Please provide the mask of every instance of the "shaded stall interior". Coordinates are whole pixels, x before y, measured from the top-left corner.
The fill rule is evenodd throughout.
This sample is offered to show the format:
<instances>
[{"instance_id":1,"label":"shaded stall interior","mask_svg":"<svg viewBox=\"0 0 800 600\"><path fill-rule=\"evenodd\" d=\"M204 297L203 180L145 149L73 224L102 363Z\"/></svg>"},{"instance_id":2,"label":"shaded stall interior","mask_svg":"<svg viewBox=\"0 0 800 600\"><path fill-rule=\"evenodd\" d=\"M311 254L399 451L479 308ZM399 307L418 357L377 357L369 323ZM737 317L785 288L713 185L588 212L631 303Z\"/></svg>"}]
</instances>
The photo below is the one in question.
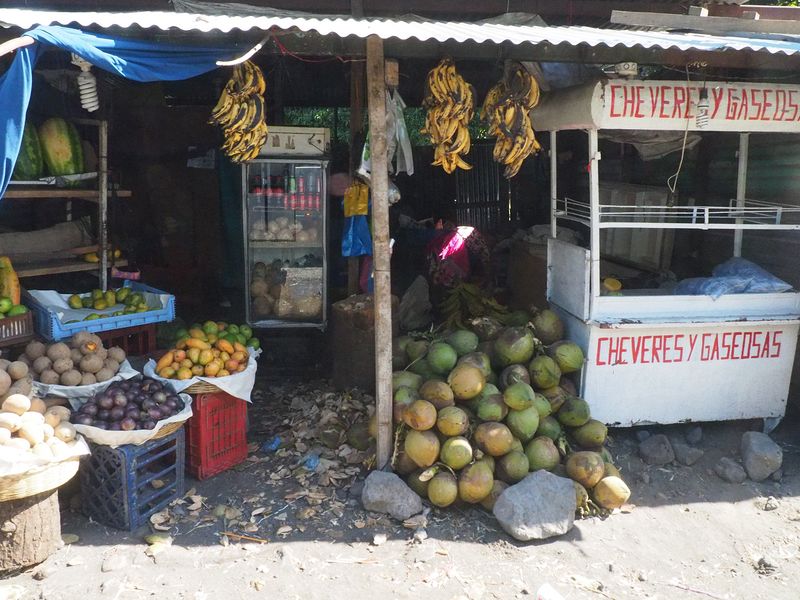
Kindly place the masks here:
<instances>
[{"instance_id":1,"label":"shaded stall interior","mask_svg":"<svg viewBox=\"0 0 800 600\"><path fill-rule=\"evenodd\" d=\"M221 132L207 123L208 113L228 75L223 69L180 83L136 84L101 73L101 93L110 122L110 163L113 183L132 192L132 199L111 199L110 228L112 239L141 267L145 280L176 292L182 311L193 317L229 311L232 319L241 314L245 291L238 288L243 262L241 254L238 169L215 156L213 169L202 159L219 146ZM546 161L547 137L540 136L545 151L527 161L519 176L507 183L486 157L493 141L476 139L472 156L477 169L450 177L430 165L430 146L415 147L416 175L395 178L404 200L392 210L393 234L397 232L393 270L394 293L400 296L416 274L424 270L425 231L403 231L399 226L401 213L419 220L455 213L457 221L483 229L496 241L507 239L517 228L548 224L549 176ZM326 126L332 128L332 173L347 172L360 153L363 134L349 144L352 60L358 61L358 42L348 38L323 42L291 39L284 44L289 53L278 57L276 47L255 57L268 79L269 123ZM701 195L711 192L726 196L736 162L735 149L725 135L709 134L687 152L679 183L680 194ZM643 161L631 146L601 139L603 179L660 187L678 165L675 152L655 161ZM704 273L715 263L724 233L679 232L672 239L672 249L659 265L681 276ZM398 43L388 42L386 55L400 54L400 92L408 105L419 112L425 74L441 53L436 44L420 43L400 51ZM498 52L467 42L455 52L460 73L475 86L479 100L500 76L505 58L525 56L524 49ZM61 208L49 202L22 207L8 202L1 209L6 223L37 229L59 220ZM346 296L347 262L337 257L342 215L339 197L331 197L331 300ZM56 113L70 118L82 114L74 97L37 83L31 113L35 118ZM755 235L746 238L745 252L770 271L792 283L797 274L781 253L768 250L783 240L763 242ZM558 147L563 160L559 174L565 187L580 181L586 165L580 133L565 135ZM789 170L796 142L787 140L778 146L755 138L751 152L755 180L777 160ZM576 52L568 56L561 50L541 52L543 59L584 60L582 77L622 54L608 50ZM498 261L496 285L506 287L505 271L519 264L519 244ZM66 55L50 52L39 68L45 73L71 70ZM763 184L775 186L792 201L792 179L763 176ZM71 276L50 287L85 288L92 285L90 276ZM728 56L702 76L723 77L734 63ZM659 270L639 266L630 276L657 281ZM540 255L535 255L528 273L540 273L539 286L545 287ZM675 75L668 69L654 67L649 76L668 78ZM289 362L302 363L308 352L300 346ZM509 295L504 298L520 307L531 301ZM243 43L253 37L240 33L233 36ZM656 56L640 50L643 63ZM183 35L157 35L180 42ZM232 305L219 307L221 299Z\"/></svg>"}]
</instances>

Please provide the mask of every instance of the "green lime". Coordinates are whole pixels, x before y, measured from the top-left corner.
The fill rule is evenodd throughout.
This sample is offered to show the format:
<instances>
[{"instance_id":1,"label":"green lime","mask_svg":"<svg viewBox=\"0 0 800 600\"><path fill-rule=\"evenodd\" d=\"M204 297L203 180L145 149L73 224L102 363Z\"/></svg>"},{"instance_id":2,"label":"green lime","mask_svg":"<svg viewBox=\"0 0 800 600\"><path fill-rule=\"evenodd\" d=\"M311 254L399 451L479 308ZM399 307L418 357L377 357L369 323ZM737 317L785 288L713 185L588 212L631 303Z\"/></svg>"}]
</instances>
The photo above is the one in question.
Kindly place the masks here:
<instances>
[{"instance_id":1,"label":"green lime","mask_svg":"<svg viewBox=\"0 0 800 600\"><path fill-rule=\"evenodd\" d=\"M11 309L6 312L6 316L16 316L28 313L29 309L23 305L13 305Z\"/></svg>"},{"instance_id":2,"label":"green lime","mask_svg":"<svg viewBox=\"0 0 800 600\"><path fill-rule=\"evenodd\" d=\"M239 334L240 330L238 326L234 324L232 324L228 326L227 331L228 333L235 334Z\"/></svg>"},{"instance_id":3,"label":"green lime","mask_svg":"<svg viewBox=\"0 0 800 600\"><path fill-rule=\"evenodd\" d=\"M239 328L239 332L247 338L249 339L253 337L253 332L252 330L249 326L245 325L241 325Z\"/></svg>"},{"instance_id":4,"label":"green lime","mask_svg":"<svg viewBox=\"0 0 800 600\"><path fill-rule=\"evenodd\" d=\"M83 308L92 308L94 302L92 297L91 296L87 296L87 297L82 298L81 302Z\"/></svg>"},{"instance_id":5,"label":"green lime","mask_svg":"<svg viewBox=\"0 0 800 600\"><path fill-rule=\"evenodd\" d=\"M237 342L243 345L245 345L247 341L247 338L243 335L239 333L235 337Z\"/></svg>"},{"instance_id":6,"label":"green lime","mask_svg":"<svg viewBox=\"0 0 800 600\"><path fill-rule=\"evenodd\" d=\"M0 313L4 314L9 312L13 306L13 302L10 297L2 296L0 299Z\"/></svg>"},{"instance_id":7,"label":"green lime","mask_svg":"<svg viewBox=\"0 0 800 600\"><path fill-rule=\"evenodd\" d=\"M246 346L252 348L256 350L260 349L260 340L256 338L251 338L247 341Z\"/></svg>"}]
</instances>

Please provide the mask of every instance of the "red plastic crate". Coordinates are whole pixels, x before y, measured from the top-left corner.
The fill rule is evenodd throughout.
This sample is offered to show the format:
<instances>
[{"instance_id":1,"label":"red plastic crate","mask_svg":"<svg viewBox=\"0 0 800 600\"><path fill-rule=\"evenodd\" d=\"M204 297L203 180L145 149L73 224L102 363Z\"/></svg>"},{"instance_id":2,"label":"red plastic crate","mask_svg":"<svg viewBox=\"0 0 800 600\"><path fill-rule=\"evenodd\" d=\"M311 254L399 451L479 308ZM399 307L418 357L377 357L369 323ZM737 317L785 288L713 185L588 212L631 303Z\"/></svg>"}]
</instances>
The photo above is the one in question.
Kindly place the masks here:
<instances>
[{"instance_id":1,"label":"red plastic crate","mask_svg":"<svg viewBox=\"0 0 800 600\"><path fill-rule=\"evenodd\" d=\"M187 460L186 468L194 477L200 480L206 479L230 468L244 461L247 457L246 421L247 417L247 403L223 392L207 394L199 394L195 396L192 404L193 416L186 424Z\"/></svg>"}]
</instances>

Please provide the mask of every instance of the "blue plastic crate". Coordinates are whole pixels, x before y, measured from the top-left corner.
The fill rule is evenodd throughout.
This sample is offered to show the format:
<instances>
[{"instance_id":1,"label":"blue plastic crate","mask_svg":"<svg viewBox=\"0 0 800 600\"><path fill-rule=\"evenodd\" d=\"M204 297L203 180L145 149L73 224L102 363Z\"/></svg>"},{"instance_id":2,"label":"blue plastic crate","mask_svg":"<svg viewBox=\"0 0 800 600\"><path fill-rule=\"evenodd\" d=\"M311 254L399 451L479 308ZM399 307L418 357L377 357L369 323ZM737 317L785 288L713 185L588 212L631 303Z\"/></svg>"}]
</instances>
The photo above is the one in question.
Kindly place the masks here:
<instances>
[{"instance_id":1,"label":"blue plastic crate","mask_svg":"<svg viewBox=\"0 0 800 600\"><path fill-rule=\"evenodd\" d=\"M67 324L61 323L56 313L43 306L26 292L24 302L34 314L36 332L47 341L58 341L69 338L79 331L100 332L132 327L161 322L172 322L175 318L175 297L170 294L166 305L160 309L114 317L109 317L88 321L83 321ZM167 294L165 292L138 282L126 282L125 286L130 288L135 292L139 291L157 294Z\"/></svg>"},{"instance_id":2,"label":"blue plastic crate","mask_svg":"<svg viewBox=\"0 0 800 600\"><path fill-rule=\"evenodd\" d=\"M132 531L147 523L151 515L161 510L184 493L185 442L183 427L168 436L139 445L127 445L114 448L91 443L91 455L81 459L80 476L83 513L97 521L118 529ZM151 483L159 479L164 485L156 489Z\"/></svg>"}]
</instances>

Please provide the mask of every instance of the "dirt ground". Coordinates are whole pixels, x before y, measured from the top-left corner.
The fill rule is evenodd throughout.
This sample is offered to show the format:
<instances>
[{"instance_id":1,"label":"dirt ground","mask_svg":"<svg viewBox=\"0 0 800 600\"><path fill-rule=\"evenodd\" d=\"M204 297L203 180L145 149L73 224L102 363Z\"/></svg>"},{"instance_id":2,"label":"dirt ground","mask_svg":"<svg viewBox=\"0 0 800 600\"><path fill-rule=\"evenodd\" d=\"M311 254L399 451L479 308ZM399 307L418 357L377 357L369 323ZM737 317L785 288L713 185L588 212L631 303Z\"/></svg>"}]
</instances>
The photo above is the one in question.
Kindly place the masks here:
<instances>
[{"instance_id":1,"label":"dirt ground","mask_svg":"<svg viewBox=\"0 0 800 600\"><path fill-rule=\"evenodd\" d=\"M41 565L0 582L0 598L63 600L100 598L118 600L146 598L209 600L217 598L352 599L388 597L441 600L533 598L546 582L566 599L797 599L796 581L800 578L800 445L796 423L785 422L773 435L785 451L783 480L736 485L721 481L712 468L721 455L737 456L741 433L756 423L706 424L700 446L706 454L695 466L648 467L638 457L634 430L614 430L612 452L633 492L630 508L607 517L579 520L566 536L537 543L519 544L503 533L490 514L475 508L450 508L429 513L425 540L413 540L414 531L389 518L365 512L356 498L365 470L361 453L322 453L322 467L311 473L300 464L309 445L303 433L321 413L305 409L325 396L328 403L345 403L360 408L371 400L358 394L336 396L321 382L277 385L262 382L250 415L251 456L239 467L202 482L187 479L187 497L154 520L167 542L150 546L144 541L150 526L131 533L106 528L81 515L78 496L62 499L62 533L78 535ZM260 446L278 433L286 440L299 431L293 447L262 453ZM686 427L677 426L659 430L681 436Z\"/></svg>"}]
</instances>

